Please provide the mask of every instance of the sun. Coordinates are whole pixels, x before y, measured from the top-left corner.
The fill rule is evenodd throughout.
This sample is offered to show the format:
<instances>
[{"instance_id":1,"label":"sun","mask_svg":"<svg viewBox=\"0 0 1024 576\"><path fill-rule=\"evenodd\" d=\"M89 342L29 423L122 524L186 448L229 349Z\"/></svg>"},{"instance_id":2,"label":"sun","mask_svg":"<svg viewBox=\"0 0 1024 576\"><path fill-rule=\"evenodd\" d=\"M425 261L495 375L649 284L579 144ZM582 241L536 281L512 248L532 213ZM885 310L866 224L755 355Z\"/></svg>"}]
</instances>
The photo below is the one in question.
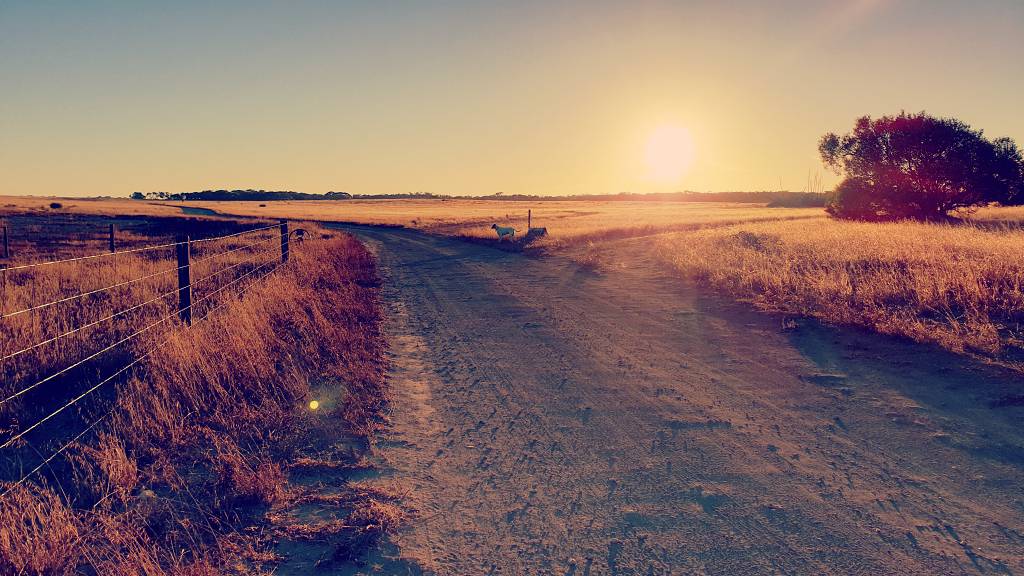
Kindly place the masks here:
<instances>
[{"instance_id":1,"label":"sun","mask_svg":"<svg viewBox=\"0 0 1024 576\"><path fill-rule=\"evenodd\" d=\"M693 140L690 131L684 127L673 125L663 125L655 129L648 137L645 149L645 159L650 179L663 184L678 184L689 169L693 162L695 150Z\"/></svg>"}]
</instances>

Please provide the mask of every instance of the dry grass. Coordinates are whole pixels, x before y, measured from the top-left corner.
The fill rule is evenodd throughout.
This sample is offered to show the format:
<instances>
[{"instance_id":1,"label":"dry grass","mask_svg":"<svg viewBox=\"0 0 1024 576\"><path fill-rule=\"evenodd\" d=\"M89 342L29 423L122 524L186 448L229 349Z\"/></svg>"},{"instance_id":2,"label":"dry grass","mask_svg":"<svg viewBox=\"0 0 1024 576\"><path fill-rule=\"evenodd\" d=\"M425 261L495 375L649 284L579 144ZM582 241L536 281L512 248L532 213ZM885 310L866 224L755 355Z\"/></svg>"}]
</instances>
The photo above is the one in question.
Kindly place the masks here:
<instances>
[{"instance_id":1,"label":"dry grass","mask_svg":"<svg viewBox=\"0 0 1024 576\"><path fill-rule=\"evenodd\" d=\"M24 214L47 215L62 213L89 215L129 216L133 215L146 216L178 216L182 213L180 209L166 203L132 200L124 198L86 198L23 196L0 196L0 214ZM51 203L60 203L60 208L51 208Z\"/></svg>"},{"instance_id":2,"label":"dry grass","mask_svg":"<svg viewBox=\"0 0 1024 576\"><path fill-rule=\"evenodd\" d=\"M265 524L264 513L285 496L287 460L302 440L310 374L336 382L343 397L342 414L357 434L374 430L384 401L382 343L377 327L380 319L373 258L351 237L314 232L311 240L293 248L291 263L252 286L241 300L232 298L190 329L172 327L160 336L167 339L116 391L111 415L99 436L73 448L46 470L54 488L37 487L37 477L0 501L0 572L35 574L95 573L104 574L191 574L256 573L252 563L272 557L255 527ZM159 268L162 262L138 259L123 273L119 267L84 269L73 276L75 284L101 283ZM65 326L56 314L52 320L15 324L2 340L9 349ZM48 297L64 293L68 286L44 275L10 280L7 289L20 303L32 284L42 285L31 295ZM74 320L105 311L111 302L84 302L71 313ZM119 332L106 326L93 340L75 345L78 352ZM125 351L126 358L150 350L153 342L145 342ZM24 365L19 374L32 372Z\"/></svg>"},{"instance_id":3,"label":"dry grass","mask_svg":"<svg viewBox=\"0 0 1024 576\"><path fill-rule=\"evenodd\" d=\"M176 261L173 247L19 270L0 271L0 313L7 315L49 302L65 299L113 285L121 286L40 309L4 318L0 325L0 358L19 353L2 361L0 392L3 397L131 335L137 331L148 328L140 338L141 343L152 346L161 341L164 333L176 325L177 288ZM277 257L278 230L273 229L225 239L192 244L193 317L200 318L249 280L237 280L248 275L253 277L270 268ZM72 390L95 378L82 372L96 366L121 364L133 351L126 342L46 386L0 408L0 416L24 421L35 413L26 413L26 406L37 404L34 399L52 397L52 390ZM60 250L47 256L57 258L103 253L92 247L83 250L62 245ZM162 235L146 235L144 245L155 245L173 242L174 238ZM224 234L246 229L237 225L219 224L215 233ZM12 265L32 260L23 254Z\"/></svg>"},{"instance_id":4,"label":"dry grass","mask_svg":"<svg viewBox=\"0 0 1024 576\"><path fill-rule=\"evenodd\" d=\"M818 317L830 322L863 326L885 333L936 343L951 350L976 354L1021 366L1024 311L1024 232L1009 230L988 230L971 226L912 223L873 224L824 220L754 223L668 236L659 243L663 254L676 267L715 287L765 308Z\"/></svg>"},{"instance_id":5,"label":"dry grass","mask_svg":"<svg viewBox=\"0 0 1024 576\"><path fill-rule=\"evenodd\" d=\"M819 208L767 208L758 204L649 201L553 201L538 202L472 200L372 200L247 202L191 202L187 205L213 209L221 213L242 216L282 217L411 227L434 233L496 241L496 233L489 227L494 223L517 228L517 236L525 235L527 228L527 210L533 210L532 226L548 228L548 235L537 242L537 246L551 248L582 242L653 234L702 226L749 221L820 216L824 212Z\"/></svg>"},{"instance_id":6,"label":"dry grass","mask_svg":"<svg viewBox=\"0 0 1024 576\"><path fill-rule=\"evenodd\" d=\"M964 212L961 216L971 223L984 225L989 224L1002 224L1012 228L1020 227L1024 222L1024 206L1013 206L1009 207L989 206L968 212Z\"/></svg>"},{"instance_id":7,"label":"dry grass","mask_svg":"<svg viewBox=\"0 0 1024 576\"><path fill-rule=\"evenodd\" d=\"M75 545L79 540L78 526L73 513L53 491L30 486L18 489L8 494L6 502L0 506L0 574L21 574L58 575L71 573L72 562L75 557Z\"/></svg>"}]
</instances>

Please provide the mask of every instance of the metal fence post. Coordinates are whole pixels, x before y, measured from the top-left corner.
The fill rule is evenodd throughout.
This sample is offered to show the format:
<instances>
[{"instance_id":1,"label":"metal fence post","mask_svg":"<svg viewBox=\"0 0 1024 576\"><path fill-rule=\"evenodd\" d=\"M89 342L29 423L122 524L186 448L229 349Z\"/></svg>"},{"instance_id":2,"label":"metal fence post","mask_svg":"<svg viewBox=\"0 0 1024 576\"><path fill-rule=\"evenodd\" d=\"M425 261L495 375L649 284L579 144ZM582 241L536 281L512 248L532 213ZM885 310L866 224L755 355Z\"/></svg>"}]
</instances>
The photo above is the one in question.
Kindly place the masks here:
<instances>
[{"instance_id":1,"label":"metal fence post","mask_svg":"<svg viewBox=\"0 0 1024 576\"><path fill-rule=\"evenodd\" d=\"M289 256L289 237L287 220L282 219L280 222L281 244L281 259L282 263L287 263Z\"/></svg>"},{"instance_id":2,"label":"metal fence post","mask_svg":"<svg viewBox=\"0 0 1024 576\"><path fill-rule=\"evenodd\" d=\"M179 237L176 247L178 270L178 302L179 306L178 310L180 319L188 326L192 326L192 306L190 274L190 236Z\"/></svg>"},{"instance_id":3,"label":"metal fence post","mask_svg":"<svg viewBox=\"0 0 1024 576\"><path fill-rule=\"evenodd\" d=\"M115 228L113 223L109 223L109 251L112 253L116 251L115 244Z\"/></svg>"}]
</instances>

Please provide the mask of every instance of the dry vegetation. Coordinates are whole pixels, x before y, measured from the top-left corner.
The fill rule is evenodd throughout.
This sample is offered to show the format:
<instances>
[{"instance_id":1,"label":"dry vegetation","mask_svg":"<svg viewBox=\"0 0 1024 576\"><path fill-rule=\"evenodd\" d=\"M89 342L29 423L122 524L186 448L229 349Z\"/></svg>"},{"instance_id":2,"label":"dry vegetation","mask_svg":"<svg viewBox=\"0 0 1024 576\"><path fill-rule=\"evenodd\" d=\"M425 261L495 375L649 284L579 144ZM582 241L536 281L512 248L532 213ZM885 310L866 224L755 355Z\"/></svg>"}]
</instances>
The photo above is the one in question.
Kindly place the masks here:
<instances>
[{"instance_id":1,"label":"dry vegetation","mask_svg":"<svg viewBox=\"0 0 1024 576\"><path fill-rule=\"evenodd\" d=\"M465 200L350 200L346 201L198 202L188 204L240 216L287 217L412 227L429 232L498 244L490 223L515 226L521 236L526 228L526 210L533 209L533 225L546 227L549 234L529 245L547 251L564 251L594 270L603 269L603 243L620 238L669 234L660 244L665 258L680 270L761 307L815 316L831 322L858 325L1013 364L1020 362L1020 289L1016 255L1021 253L1020 228L1024 215L1020 208L986 207L961 215L969 225L905 224L868 225L833 221L816 208L766 208L762 205L650 201L578 201L532 202ZM174 207L147 202L137 203L160 210Z\"/></svg>"},{"instance_id":2,"label":"dry vegetation","mask_svg":"<svg viewBox=\"0 0 1024 576\"><path fill-rule=\"evenodd\" d=\"M818 317L830 322L862 326L1014 365L1024 362L1022 319L1021 256L1024 252L1024 238L1019 231L1024 215L1020 208L987 207L961 214L965 224L859 224L828 219L820 209L774 208L748 204L662 202L581 201L537 202L451 200L355 201L329 202L213 203L201 203L211 209L242 215L270 215L408 226L435 233L497 243L491 223L515 226L521 235L526 229L526 210L533 209L533 226L545 226L550 234L530 245L549 251L566 251L590 269L602 270L602 244L614 239L670 233L660 244L665 258L675 267L735 296L765 308Z\"/></svg>"},{"instance_id":3,"label":"dry vegetation","mask_svg":"<svg viewBox=\"0 0 1024 576\"><path fill-rule=\"evenodd\" d=\"M220 213L244 216L281 217L410 227L439 234L497 241L495 232L490 227L493 223L517 228L517 236L523 237L527 228L527 211L532 210L532 226L548 228L548 236L533 244L538 247L557 248L588 241L597 241L748 221L814 217L823 214L820 208L766 208L761 204L654 201L555 201L539 202L472 200L348 200L340 201L224 202L191 202L187 205L213 209Z\"/></svg>"},{"instance_id":4,"label":"dry vegetation","mask_svg":"<svg viewBox=\"0 0 1024 576\"><path fill-rule=\"evenodd\" d=\"M769 309L817 317L830 322L863 326L885 333L936 343L954 351L972 353L1022 367L1024 345L1024 259L1024 232L967 225L929 224L909 222L881 224L822 220L754 223L668 236L659 242L663 256L681 270L721 290ZM1001 214L994 209L978 216L990 219Z\"/></svg>"},{"instance_id":5,"label":"dry vegetation","mask_svg":"<svg viewBox=\"0 0 1024 576\"><path fill-rule=\"evenodd\" d=\"M0 574L253 574L274 557L266 530L271 527L268 512L293 498L288 485L288 461L299 457L306 433L317 419L336 419L353 436L372 434L379 425L385 400L376 275L371 255L353 238L316 231L311 239L293 248L290 263L262 279L225 290L208 316L188 330L173 323L157 338L130 342L132 348L121 351L120 360L153 352L108 394L61 422L58 429L4 454L3 479L12 480L33 463L34 449L48 450L94 421L100 424L30 480L0 498ZM22 274L12 270L4 288L5 310L164 269L166 260L142 253L103 259L119 263L83 266L62 280L56 266ZM5 389L51 370L171 309L171 297L129 322L105 322L67 347L24 355L32 360L5 364ZM122 308L109 296L81 299L61 313L20 315L3 321L3 354ZM356 508L364 511L342 541L364 544L393 527L401 515L396 504L367 497ZM332 410L312 413L305 408L313 378L321 392L336 395ZM146 288L112 296L138 302L157 296L175 281L172 275ZM8 416L32 422L45 408L11 404L3 407ZM217 261L217 269L238 263L231 276L252 269L240 249ZM260 239L242 237L218 243L219 253ZM57 387L47 393L64 401L66 390ZM107 359L104 374L121 365ZM240 286L247 287L243 298L232 297Z\"/></svg>"},{"instance_id":6,"label":"dry vegetation","mask_svg":"<svg viewBox=\"0 0 1024 576\"><path fill-rule=\"evenodd\" d=\"M26 214L41 215L64 214L119 216L181 216L181 211L178 207L151 202L136 201L124 198L81 198L22 196L0 196L0 214ZM56 203L59 207L50 207Z\"/></svg>"},{"instance_id":7,"label":"dry vegetation","mask_svg":"<svg viewBox=\"0 0 1024 576\"><path fill-rule=\"evenodd\" d=\"M3 381L0 392L5 397L14 390L27 386L37 374L53 372L157 322L165 320L146 331L143 341L153 343L169 328L177 305L177 283L175 249L170 247L32 268L6 270L0 274L0 316L0 352ZM230 284L240 278L257 276L273 267L279 235L276 229L212 241L200 241L192 245L194 316L200 318L233 291ZM52 258L68 258L72 255L102 253L100 246L62 243L53 238L37 235L31 251L19 245L10 264L15 265ZM118 239L125 248L172 243L174 236L118 232ZM259 226L219 222L197 227L188 222L185 228L202 236L236 233ZM106 353L96 361L112 363L130 351L124 345ZM29 310L47 302L60 302L44 308ZM69 374L67 381L82 379L80 374ZM6 415L10 408L0 405L0 415ZM62 389L68 382L55 382ZM99 289L117 285L112 290Z\"/></svg>"}]
</instances>

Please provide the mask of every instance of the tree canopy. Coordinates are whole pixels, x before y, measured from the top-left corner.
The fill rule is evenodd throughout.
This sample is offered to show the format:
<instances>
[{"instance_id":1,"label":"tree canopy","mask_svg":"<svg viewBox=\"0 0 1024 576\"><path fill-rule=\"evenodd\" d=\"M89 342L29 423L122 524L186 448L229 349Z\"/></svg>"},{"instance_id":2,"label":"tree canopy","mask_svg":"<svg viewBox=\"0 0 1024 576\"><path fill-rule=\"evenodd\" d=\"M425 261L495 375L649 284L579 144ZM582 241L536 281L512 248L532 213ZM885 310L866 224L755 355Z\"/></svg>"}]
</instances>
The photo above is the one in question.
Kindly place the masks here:
<instances>
[{"instance_id":1,"label":"tree canopy","mask_svg":"<svg viewBox=\"0 0 1024 576\"><path fill-rule=\"evenodd\" d=\"M1024 165L1020 151L1012 139L1000 138L990 141L979 131L956 119L935 117L924 113L886 116L875 119L865 116L858 119L852 132L843 135L825 134L818 144L824 163L846 177L835 189L827 207L828 212L838 217L873 221L906 219L937 220L948 218L951 210L996 202L1007 204L1024 201Z\"/></svg>"}]
</instances>

